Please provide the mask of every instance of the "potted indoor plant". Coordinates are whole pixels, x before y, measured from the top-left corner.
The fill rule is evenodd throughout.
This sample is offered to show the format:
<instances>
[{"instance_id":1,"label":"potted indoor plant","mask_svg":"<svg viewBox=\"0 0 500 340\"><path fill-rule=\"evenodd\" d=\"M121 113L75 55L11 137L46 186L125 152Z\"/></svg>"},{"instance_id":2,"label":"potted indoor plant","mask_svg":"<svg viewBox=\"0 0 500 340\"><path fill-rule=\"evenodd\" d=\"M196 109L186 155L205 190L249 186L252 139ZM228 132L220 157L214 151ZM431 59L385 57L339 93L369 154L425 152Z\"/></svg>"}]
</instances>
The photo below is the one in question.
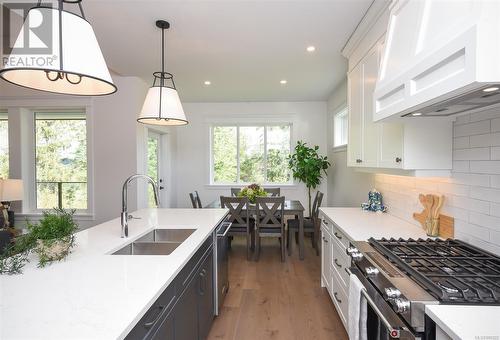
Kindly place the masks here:
<instances>
[{"instance_id":1,"label":"potted indoor plant","mask_svg":"<svg viewBox=\"0 0 500 340\"><path fill-rule=\"evenodd\" d=\"M289 167L291 170L294 178L305 184L308 190L308 200L309 216L311 216L311 189L315 189L321 182L323 174L327 175L326 171L330 166L326 156L321 156L318 152L320 146L308 147L306 142L298 141L293 153L289 158Z\"/></svg>"},{"instance_id":2,"label":"potted indoor plant","mask_svg":"<svg viewBox=\"0 0 500 340\"><path fill-rule=\"evenodd\" d=\"M68 211L57 208L51 211L47 211L43 212L43 218L36 224L32 224L28 223L28 228L32 239L36 242L34 246L34 250L37 254L39 258L38 266L43 267L47 264L54 261L59 261L67 256L74 245L74 237L73 233L77 231L78 227L77 223L73 220L74 210Z\"/></svg>"},{"instance_id":3,"label":"potted indoor plant","mask_svg":"<svg viewBox=\"0 0 500 340\"><path fill-rule=\"evenodd\" d=\"M245 187L238 193L238 197L247 197L251 203L255 204L256 202L256 198L259 197L266 197L267 195L266 191L259 185L254 183Z\"/></svg>"}]
</instances>

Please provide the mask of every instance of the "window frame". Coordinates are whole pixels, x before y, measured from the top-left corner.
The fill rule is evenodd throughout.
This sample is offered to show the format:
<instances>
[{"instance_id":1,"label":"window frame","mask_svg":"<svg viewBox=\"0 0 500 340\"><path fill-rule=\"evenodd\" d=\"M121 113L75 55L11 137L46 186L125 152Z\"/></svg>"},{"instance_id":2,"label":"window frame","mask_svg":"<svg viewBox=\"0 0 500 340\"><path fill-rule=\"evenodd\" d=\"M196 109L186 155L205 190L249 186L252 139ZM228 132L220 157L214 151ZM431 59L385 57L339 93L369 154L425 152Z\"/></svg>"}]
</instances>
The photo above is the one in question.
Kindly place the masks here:
<instances>
[{"instance_id":1,"label":"window frame","mask_svg":"<svg viewBox=\"0 0 500 340\"><path fill-rule=\"evenodd\" d=\"M218 187L243 186L253 184L250 182L240 182L240 127L264 127L264 164L266 180L264 183L260 183L263 187L274 186L294 186L294 181L293 177L290 173L290 180L285 183L279 183L267 182L267 153L268 149L267 144L267 128L277 126L288 126L290 136L289 141L290 145L290 154L293 150L293 129L294 125L293 122L277 122L279 121L269 123L255 122L236 123L232 122L211 123L209 126L209 140L210 138L209 147L209 186ZM214 182L214 157L213 153L214 143L214 127L236 127L236 148L237 182Z\"/></svg>"},{"instance_id":2,"label":"window frame","mask_svg":"<svg viewBox=\"0 0 500 340\"><path fill-rule=\"evenodd\" d=\"M10 152L11 154L10 145L10 133L11 135L10 128L8 112L7 110L0 109L0 121L7 121L7 148L8 158L9 164L10 162ZM7 174L7 178L11 177L10 176L10 164L9 165L8 163L8 168L9 170ZM1 175L0 178L2 178Z\"/></svg>"},{"instance_id":3,"label":"window frame","mask_svg":"<svg viewBox=\"0 0 500 340\"><path fill-rule=\"evenodd\" d=\"M348 142L349 128L348 123L349 111L347 105L343 105L334 111L333 116L333 148L336 150L341 150L346 149ZM341 133L343 138L338 145L337 143L338 129L342 129ZM339 127L338 124L341 119L344 123L343 126Z\"/></svg>"},{"instance_id":4,"label":"window frame","mask_svg":"<svg viewBox=\"0 0 500 340\"><path fill-rule=\"evenodd\" d=\"M65 116L78 115L82 115L86 123L86 145L87 167L87 209L75 209L75 215L80 216L92 216L94 211L93 173L93 138L91 126L92 126L92 120L89 107L79 107L75 108L62 109L60 108L52 110L48 109L34 109L30 110L31 117L30 122L30 129L33 133L29 142L30 153L30 168L31 174L27 184L30 189L30 194L28 214L38 215L49 209L39 209L37 206L37 188L36 165L36 119L37 114L52 116L56 119L59 117L63 120Z\"/></svg>"}]
</instances>

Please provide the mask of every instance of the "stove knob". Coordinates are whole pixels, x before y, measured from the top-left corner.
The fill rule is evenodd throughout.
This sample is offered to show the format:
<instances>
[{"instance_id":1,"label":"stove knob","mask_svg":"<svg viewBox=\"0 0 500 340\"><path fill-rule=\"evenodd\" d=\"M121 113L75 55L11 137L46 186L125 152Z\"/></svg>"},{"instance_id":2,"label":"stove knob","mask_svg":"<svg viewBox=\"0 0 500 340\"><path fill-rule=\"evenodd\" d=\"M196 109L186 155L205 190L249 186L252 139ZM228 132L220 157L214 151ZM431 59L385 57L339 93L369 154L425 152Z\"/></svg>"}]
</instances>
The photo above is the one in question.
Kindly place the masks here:
<instances>
[{"instance_id":1,"label":"stove knob","mask_svg":"<svg viewBox=\"0 0 500 340\"><path fill-rule=\"evenodd\" d=\"M379 272L379 270L375 267L366 267L365 270L367 275L377 275Z\"/></svg>"},{"instance_id":2,"label":"stove knob","mask_svg":"<svg viewBox=\"0 0 500 340\"><path fill-rule=\"evenodd\" d=\"M397 298L393 300L395 304L394 310L399 313L404 313L410 310L410 301L404 298Z\"/></svg>"},{"instance_id":3,"label":"stove knob","mask_svg":"<svg viewBox=\"0 0 500 340\"><path fill-rule=\"evenodd\" d=\"M346 251L348 255L351 255L355 253L359 253L359 251L356 247L350 246L349 246Z\"/></svg>"},{"instance_id":4,"label":"stove knob","mask_svg":"<svg viewBox=\"0 0 500 340\"><path fill-rule=\"evenodd\" d=\"M388 298L398 298L401 294L401 292L397 289L393 287L387 287L389 288L385 288L385 293Z\"/></svg>"},{"instance_id":5,"label":"stove knob","mask_svg":"<svg viewBox=\"0 0 500 340\"><path fill-rule=\"evenodd\" d=\"M353 260L359 260L363 258L363 254L359 252L355 253L353 253L350 255Z\"/></svg>"}]
</instances>

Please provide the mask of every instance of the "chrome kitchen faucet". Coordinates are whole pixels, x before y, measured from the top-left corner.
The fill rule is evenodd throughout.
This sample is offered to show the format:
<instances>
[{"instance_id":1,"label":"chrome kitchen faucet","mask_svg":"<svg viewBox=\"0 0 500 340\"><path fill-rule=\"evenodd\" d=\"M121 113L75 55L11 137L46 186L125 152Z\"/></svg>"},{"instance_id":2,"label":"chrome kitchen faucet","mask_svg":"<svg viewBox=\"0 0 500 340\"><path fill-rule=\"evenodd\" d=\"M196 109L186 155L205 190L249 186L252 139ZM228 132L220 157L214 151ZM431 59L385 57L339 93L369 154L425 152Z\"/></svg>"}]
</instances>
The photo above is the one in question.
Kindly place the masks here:
<instances>
[{"instance_id":1,"label":"chrome kitchen faucet","mask_svg":"<svg viewBox=\"0 0 500 340\"><path fill-rule=\"evenodd\" d=\"M134 180L139 178L143 178L147 180L151 184L153 188L154 198L156 206L159 207L160 202L159 199L158 187L154 180L150 177L146 175L141 174L137 174L131 176L127 178L123 185L122 190L122 203L121 224L122 228L121 229L121 237L124 238L128 237L128 221L134 217L128 214L127 202L128 200L128 185Z\"/></svg>"}]
</instances>

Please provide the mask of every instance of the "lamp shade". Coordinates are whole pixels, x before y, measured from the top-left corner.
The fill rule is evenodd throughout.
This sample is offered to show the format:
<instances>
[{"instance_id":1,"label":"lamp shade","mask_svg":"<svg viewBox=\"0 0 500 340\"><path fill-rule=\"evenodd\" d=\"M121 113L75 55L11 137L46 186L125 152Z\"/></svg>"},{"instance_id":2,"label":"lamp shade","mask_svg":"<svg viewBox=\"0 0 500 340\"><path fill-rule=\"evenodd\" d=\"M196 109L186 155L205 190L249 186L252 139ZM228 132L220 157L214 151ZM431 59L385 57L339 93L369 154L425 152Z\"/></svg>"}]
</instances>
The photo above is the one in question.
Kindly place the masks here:
<instances>
[{"instance_id":1,"label":"lamp shade","mask_svg":"<svg viewBox=\"0 0 500 340\"><path fill-rule=\"evenodd\" d=\"M156 125L183 125L188 124L177 90L171 87L153 86L148 91L146 98L139 116L138 121L145 124Z\"/></svg>"},{"instance_id":2,"label":"lamp shade","mask_svg":"<svg viewBox=\"0 0 500 340\"><path fill-rule=\"evenodd\" d=\"M58 9L45 7L33 7L29 12L10 55L4 59L6 62L4 67L0 72L0 77L11 83L28 88L62 94L91 96L106 95L116 92L116 86L114 85L91 24L83 18L73 13ZM30 30L30 23L40 23L40 30L50 30L52 37L50 43L52 52L45 54L32 54L36 49L28 49L28 55L25 46L27 38L25 32Z\"/></svg>"},{"instance_id":3,"label":"lamp shade","mask_svg":"<svg viewBox=\"0 0 500 340\"><path fill-rule=\"evenodd\" d=\"M18 179L0 179L0 201L2 202L23 201L23 181Z\"/></svg>"}]
</instances>

